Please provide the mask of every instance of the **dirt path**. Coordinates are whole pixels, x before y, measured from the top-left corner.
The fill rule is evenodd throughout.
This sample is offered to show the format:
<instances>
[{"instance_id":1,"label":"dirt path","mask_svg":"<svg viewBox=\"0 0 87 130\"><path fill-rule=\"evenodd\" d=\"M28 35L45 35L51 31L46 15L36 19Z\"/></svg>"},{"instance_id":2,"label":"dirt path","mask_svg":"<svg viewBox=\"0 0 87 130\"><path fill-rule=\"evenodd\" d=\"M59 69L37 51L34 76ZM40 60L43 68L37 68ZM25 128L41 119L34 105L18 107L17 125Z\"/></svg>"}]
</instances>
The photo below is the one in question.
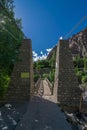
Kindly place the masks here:
<instances>
[{"instance_id":1,"label":"dirt path","mask_svg":"<svg viewBox=\"0 0 87 130\"><path fill-rule=\"evenodd\" d=\"M70 124L68 124L67 120L66 122L66 118L64 114L65 113L62 113L60 109L57 105L53 100L54 99L52 95L51 97L51 93L46 81L44 79L43 82L43 88L41 85L41 89L42 87L44 91L43 94L43 96L41 97L35 96L31 102L29 103L27 111L23 117L23 118L18 124L15 130L72 130Z\"/></svg>"}]
</instances>

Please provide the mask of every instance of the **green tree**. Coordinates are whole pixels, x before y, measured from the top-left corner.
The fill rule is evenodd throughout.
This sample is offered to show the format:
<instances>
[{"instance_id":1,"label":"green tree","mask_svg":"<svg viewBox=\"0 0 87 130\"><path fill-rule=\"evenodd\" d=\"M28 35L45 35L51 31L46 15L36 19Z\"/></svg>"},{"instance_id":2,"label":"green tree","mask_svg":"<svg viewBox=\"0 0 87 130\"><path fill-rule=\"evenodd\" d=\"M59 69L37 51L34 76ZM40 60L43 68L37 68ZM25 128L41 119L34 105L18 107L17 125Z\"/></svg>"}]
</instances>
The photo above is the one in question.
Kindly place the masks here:
<instances>
[{"instance_id":1,"label":"green tree","mask_svg":"<svg viewBox=\"0 0 87 130\"><path fill-rule=\"evenodd\" d=\"M82 82L83 84L87 84L87 75L83 76L82 77Z\"/></svg>"},{"instance_id":2,"label":"green tree","mask_svg":"<svg viewBox=\"0 0 87 130\"><path fill-rule=\"evenodd\" d=\"M1 91L0 91L2 96L4 94L4 90L7 90L4 88L7 88L9 83L11 73L15 62L18 60L19 48L23 39L23 34L21 30L21 19L15 19L14 16L14 6L13 2L15 1L12 0L1 0L0 15L0 90L3 90Z\"/></svg>"},{"instance_id":3,"label":"green tree","mask_svg":"<svg viewBox=\"0 0 87 130\"><path fill-rule=\"evenodd\" d=\"M74 58L73 62L75 67L82 68L84 67L84 59L79 57L80 56L78 56Z\"/></svg>"},{"instance_id":4,"label":"green tree","mask_svg":"<svg viewBox=\"0 0 87 130\"><path fill-rule=\"evenodd\" d=\"M52 56L50 60L49 58L49 63L51 67L51 68L55 68L56 55L56 52L54 51Z\"/></svg>"},{"instance_id":5,"label":"green tree","mask_svg":"<svg viewBox=\"0 0 87 130\"><path fill-rule=\"evenodd\" d=\"M87 71L87 58L84 58L84 70Z\"/></svg>"}]
</instances>

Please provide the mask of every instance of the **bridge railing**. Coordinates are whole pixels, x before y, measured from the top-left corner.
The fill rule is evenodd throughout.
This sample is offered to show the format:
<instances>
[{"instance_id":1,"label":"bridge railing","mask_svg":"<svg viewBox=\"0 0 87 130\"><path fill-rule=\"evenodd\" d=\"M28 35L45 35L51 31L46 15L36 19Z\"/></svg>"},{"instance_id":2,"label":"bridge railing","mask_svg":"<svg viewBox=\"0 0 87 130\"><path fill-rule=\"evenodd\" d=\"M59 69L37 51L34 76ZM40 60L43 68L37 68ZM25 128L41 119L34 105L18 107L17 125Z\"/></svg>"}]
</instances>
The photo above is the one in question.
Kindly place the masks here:
<instances>
[{"instance_id":1,"label":"bridge railing","mask_svg":"<svg viewBox=\"0 0 87 130\"><path fill-rule=\"evenodd\" d=\"M35 92L38 93L38 90L40 86L41 80L41 78L39 78L37 82L35 84Z\"/></svg>"},{"instance_id":2,"label":"bridge railing","mask_svg":"<svg viewBox=\"0 0 87 130\"><path fill-rule=\"evenodd\" d=\"M50 81L46 78L45 79L47 82L51 92L52 95L53 93L53 86Z\"/></svg>"}]
</instances>

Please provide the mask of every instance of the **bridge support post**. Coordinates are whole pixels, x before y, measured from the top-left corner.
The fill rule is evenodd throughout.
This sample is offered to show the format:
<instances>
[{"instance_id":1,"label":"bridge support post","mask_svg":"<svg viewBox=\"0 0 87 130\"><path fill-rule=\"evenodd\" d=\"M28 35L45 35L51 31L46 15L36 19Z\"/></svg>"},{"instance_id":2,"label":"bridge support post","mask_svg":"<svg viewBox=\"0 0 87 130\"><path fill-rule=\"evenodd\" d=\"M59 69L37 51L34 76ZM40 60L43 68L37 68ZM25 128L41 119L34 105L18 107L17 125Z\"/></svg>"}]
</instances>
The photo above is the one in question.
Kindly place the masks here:
<instances>
[{"instance_id":1,"label":"bridge support post","mask_svg":"<svg viewBox=\"0 0 87 130\"><path fill-rule=\"evenodd\" d=\"M55 78L54 91L56 91L58 96L57 95L57 99L63 109L69 111L74 111L79 110L80 99L81 95L81 90L80 90L78 81L76 76L75 73L72 57L71 50L70 52L68 41L64 40L60 40L57 47L56 65Z\"/></svg>"},{"instance_id":2,"label":"bridge support post","mask_svg":"<svg viewBox=\"0 0 87 130\"><path fill-rule=\"evenodd\" d=\"M3 101L7 102L11 101L12 102L16 101L14 102L24 101L28 101L32 98L34 91L33 75L33 68L32 53L32 47L31 40L29 39L24 39L20 48L19 53L19 60L15 63L11 78L11 79L8 90L6 96L3 100Z\"/></svg>"}]
</instances>

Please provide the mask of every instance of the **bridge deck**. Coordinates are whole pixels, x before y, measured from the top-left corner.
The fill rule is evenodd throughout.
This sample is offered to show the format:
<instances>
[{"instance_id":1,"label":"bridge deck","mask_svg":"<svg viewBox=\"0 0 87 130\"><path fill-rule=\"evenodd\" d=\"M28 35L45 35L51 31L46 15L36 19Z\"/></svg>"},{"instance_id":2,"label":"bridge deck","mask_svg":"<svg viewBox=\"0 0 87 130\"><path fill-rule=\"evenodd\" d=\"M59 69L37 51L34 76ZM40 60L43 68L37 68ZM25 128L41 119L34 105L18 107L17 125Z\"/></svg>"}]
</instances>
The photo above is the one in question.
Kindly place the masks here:
<instances>
[{"instance_id":1,"label":"bridge deck","mask_svg":"<svg viewBox=\"0 0 87 130\"><path fill-rule=\"evenodd\" d=\"M19 123L16 128L16 130L71 130L71 127L66 120L64 113L61 112L59 107L57 105L52 99L53 96L51 96L50 89L49 89L46 81L42 81L39 91L44 90L43 94L44 94L43 96L39 97L40 96L35 96L29 104L28 107L27 111L23 117L23 118Z\"/></svg>"},{"instance_id":2,"label":"bridge deck","mask_svg":"<svg viewBox=\"0 0 87 130\"><path fill-rule=\"evenodd\" d=\"M50 96L51 94L51 93L50 89L46 80L43 80L44 93L42 94L45 96Z\"/></svg>"}]
</instances>

